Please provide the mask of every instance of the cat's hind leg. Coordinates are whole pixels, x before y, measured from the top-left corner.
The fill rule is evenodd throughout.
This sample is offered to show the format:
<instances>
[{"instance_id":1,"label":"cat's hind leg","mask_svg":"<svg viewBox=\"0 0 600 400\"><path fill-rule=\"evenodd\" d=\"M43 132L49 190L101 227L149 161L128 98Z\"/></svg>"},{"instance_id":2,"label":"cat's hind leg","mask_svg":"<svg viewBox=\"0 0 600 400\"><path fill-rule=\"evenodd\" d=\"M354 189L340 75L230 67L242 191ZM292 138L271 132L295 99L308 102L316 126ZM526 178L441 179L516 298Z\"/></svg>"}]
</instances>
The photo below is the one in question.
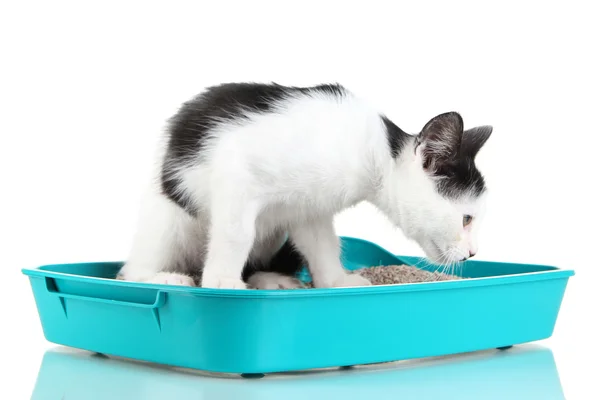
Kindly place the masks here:
<instances>
[{"instance_id":1,"label":"cat's hind leg","mask_svg":"<svg viewBox=\"0 0 600 400\"><path fill-rule=\"evenodd\" d=\"M250 255L249 269L244 271L244 277L250 289L294 289L306 287L303 283L295 277L302 267L304 263L304 259L296 249L283 231L279 230L263 238L257 239L254 247Z\"/></svg>"},{"instance_id":2,"label":"cat's hind leg","mask_svg":"<svg viewBox=\"0 0 600 400\"><path fill-rule=\"evenodd\" d=\"M248 287L252 289L293 289L304 288L305 286L301 281L293 277L276 272L271 272L257 271L248 278Z\"/></svg>"},{"instance_id":3,"label":"cat's hind leg","mask_svg":"<svg viewBox=\"0 0 600 400\"><path fill-rule=\"evenodd\" d=\"M124 265L118 273L117 278L122 280L163 284L194 286L193 272L191 268L201 269L202 258L206 243L205 235L199 228L197 219L189 215L181 208L159 193L151 193L145 198L141 208L141 212L130 253Z\"/></svg>"}]
</instances>

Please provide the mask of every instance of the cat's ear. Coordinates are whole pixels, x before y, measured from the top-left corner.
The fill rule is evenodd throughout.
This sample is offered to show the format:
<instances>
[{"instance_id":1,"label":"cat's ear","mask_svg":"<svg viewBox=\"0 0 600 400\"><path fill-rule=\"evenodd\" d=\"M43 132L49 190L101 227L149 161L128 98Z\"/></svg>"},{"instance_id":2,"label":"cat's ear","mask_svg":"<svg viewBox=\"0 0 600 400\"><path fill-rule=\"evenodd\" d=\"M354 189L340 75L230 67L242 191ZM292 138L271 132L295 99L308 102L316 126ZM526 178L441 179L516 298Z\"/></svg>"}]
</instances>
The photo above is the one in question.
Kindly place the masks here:
<instances>
[{"instance_id":1,"label":"cat's ear","mask_svg":"<svg viewBox=\"0 0 600 400\"><path fill-rule=\"evenodd\" d=\"M418 137L418 148L423 158L423 167L427 170L434 173L447 164L452 162L459 156L463 131L463 121L461 116L455 112L449 112L437 116L429 121L424 127Z\"/></svg>"},{"instance_id":2,"label":"cat's ear","mask_svg":"<svg viewBox=\"0 0 600 400\"><path fill-rule=\"evenodd\" d=\"M461 144L461 157L467 157L474 158L489 138L492 132L493 128L492 126L486 126L477 127L464 131Z\"/></svg>"}]
</instances>

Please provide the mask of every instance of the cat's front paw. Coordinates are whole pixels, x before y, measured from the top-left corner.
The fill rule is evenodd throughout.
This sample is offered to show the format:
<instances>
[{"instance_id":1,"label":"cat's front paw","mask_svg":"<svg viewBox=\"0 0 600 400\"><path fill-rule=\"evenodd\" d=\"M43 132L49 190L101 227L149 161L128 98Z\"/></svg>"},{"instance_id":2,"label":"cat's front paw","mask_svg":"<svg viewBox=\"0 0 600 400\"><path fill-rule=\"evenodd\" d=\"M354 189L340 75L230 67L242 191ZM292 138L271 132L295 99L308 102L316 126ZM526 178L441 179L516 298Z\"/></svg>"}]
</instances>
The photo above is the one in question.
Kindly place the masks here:
<instances>
[{"instance_id":1,"label":"cat's front paw","mask_svg":"<svg viewBox=\"0 0 600 400\"><path fill-rule=\"evenodd\" d=\"M145 282L149 283L169 285L191 286L195 286L193 278L189 276L181 274L165 272L161 272L156 274L151 278L146 280Z\"/></svg>"},{"instance_id":2,"label":"cat's front paw","mask_svg":"<svg viewBox=\"0 0 600 400\"><path fill-rule=\"evenodd\" d=\"M347 274L340 278L335 281L334 282L332 287L348 287L365 286L369 286L373 284L367 279L357 274Z\"/></svg>"},{"instance_id":3,"label":"cat's front paw","mask_svg":"<svg viewBox=\"0 0 600 400\"><path fill-rule=\"evenodd\" d=\"M212 277L208 276L204 276L202 280L201 286L204 288L210 288L233 289L247 289L246 285L243 280L224 276L216 276Z\"/></svg>"}]
</instances>

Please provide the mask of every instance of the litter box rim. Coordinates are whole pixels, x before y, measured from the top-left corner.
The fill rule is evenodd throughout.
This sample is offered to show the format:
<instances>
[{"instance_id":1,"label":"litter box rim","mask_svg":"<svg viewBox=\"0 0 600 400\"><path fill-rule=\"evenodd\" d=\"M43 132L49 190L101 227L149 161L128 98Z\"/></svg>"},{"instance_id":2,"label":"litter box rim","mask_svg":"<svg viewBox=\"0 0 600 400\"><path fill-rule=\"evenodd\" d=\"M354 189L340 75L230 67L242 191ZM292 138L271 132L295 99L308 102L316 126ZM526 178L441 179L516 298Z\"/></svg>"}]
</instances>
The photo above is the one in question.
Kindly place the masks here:
<instances>
[{"instance_id":1,"label":"litter box rim","mask_svg":"<svg viewBox=\"0 0 600 400\"><path fill-rule=\"evenodd\" d=\"M187 294L197 296L263 299L268 298L295 298L328 296L381 295L402 292L460 289L522 283L526 282L568 278L575 275L575 271L571 269L562 269L554 266L535 264L500 262L477 260L479 261L465 261L489 265L496 264L533 267L541 271L454 280L366 286L360 287L322 288L263 290L218 289L170 285L165 285L117 280L113 279L57 272L50 270L57 266L80 265L102 265L108 268L120 268L125 262L120 261L74 262L58 264L48 264L33 268L24 268L20 271L25 275L30 277L53 278L64 279L85 283L109 284L116 287L132 288L159 289L164 292L183 292ZM341 236L342 242L355 242L360 244L374 247L383 252L387 253L398 260L398 265L402 264L412 266L421 261L422 257L399 255L394 255L376 244L364 239Z\"/></svg>"}]
</instances>

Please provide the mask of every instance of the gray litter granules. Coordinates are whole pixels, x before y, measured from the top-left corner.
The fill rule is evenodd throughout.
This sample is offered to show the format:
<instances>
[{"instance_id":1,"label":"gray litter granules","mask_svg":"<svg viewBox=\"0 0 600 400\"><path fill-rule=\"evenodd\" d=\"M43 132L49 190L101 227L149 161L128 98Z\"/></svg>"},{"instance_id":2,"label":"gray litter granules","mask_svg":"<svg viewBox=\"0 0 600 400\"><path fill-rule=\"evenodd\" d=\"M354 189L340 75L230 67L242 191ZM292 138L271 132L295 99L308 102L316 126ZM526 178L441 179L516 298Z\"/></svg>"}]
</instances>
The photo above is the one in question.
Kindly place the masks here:
<instances>
[{"instance_id":1,"label":"gray litter granules","mask_svg":"<svg viewBox=\"0 0 600 400\"><path fill-rule=\"evenodd\" d=\"M354 272L368 279L374 285L405 284L409 283L430 282L439 281L458 280L464 278L454 275L446 274L439 272L431 272L407 265L393 265L391 266L378 266L360 269Z\"/></svg>"},{"instance_id":2,"label":"gray litter granules","mask_svg":"<svg viewBox=\"0 0 600 400\"><path fill-rule=\"evenodd\" d=\"M353 274L358 274L368 279L374 285L381 285L402 284L440 281L459 280L464 278L454 275L437 272L431 272L407 265L391 265L389 266L378 266L362 268L354 271ZM307 288L313 288L312 283L306 285Z\"/></svg>"}]
</instances>

